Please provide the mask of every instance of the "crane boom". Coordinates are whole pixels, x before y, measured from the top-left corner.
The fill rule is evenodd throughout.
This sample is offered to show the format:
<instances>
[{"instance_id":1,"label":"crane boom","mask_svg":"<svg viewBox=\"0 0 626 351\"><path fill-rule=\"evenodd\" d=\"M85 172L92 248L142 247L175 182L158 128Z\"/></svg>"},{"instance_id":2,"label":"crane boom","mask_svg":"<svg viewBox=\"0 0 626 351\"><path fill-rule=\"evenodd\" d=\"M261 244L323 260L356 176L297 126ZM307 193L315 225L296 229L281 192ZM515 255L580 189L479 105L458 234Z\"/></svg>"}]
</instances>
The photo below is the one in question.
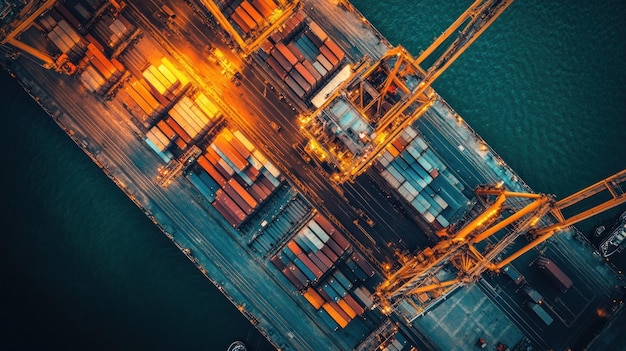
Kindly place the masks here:
<instances>
[{"instance_id":1,"label":"crane boom","mask_svg":"<svg viewBox=\"0 0 626 351\"><path fill-rule=\"evenodd\" d=\"M550 195L507 191L502 186L489 186L479 187L476 191L476 195L487 203L482 213L461 228L448 227L439 234L443 239L432 248L428 248L406 260L396 272L388 274L387 279L376 288L376 295L382 311L387 314L392 312L396 303L412 295L430 292L437 296L457 286L477 280L485 270L498 271L511 262L547 240L562 229L621 204L626 203L626 169L613 175L557 202ZM607 195L611 198L596 200L601 202L566 219L560 211L569 208L595 196ZM505 250L513 244L518 237L526 233L532 234L535 239L500 261L499 258ZM444 267L454 267L457 272L456 278L445 280L436 278ZM495 243L491 243L481 252L475 245L499 233ZM526 202L525 206L515 205L507 205L507 201L512 199ZM503 217L505 208L518 210ZM548 214L552 214L552 221L543 220Z\"/></svg>"}]
</instances>

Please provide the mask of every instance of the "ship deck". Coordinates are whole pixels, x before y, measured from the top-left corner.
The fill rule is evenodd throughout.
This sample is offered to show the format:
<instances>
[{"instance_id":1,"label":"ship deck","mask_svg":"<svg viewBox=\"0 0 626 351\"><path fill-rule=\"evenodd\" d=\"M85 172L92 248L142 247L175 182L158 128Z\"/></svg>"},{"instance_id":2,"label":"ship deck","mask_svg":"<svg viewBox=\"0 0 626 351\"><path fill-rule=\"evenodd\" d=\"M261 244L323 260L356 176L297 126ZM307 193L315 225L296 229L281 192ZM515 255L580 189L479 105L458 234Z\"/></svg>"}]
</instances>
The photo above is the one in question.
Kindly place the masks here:
<instances>
[{"instance_id":1,"label":"ship deck","mask_svg":"<svg viewBox=\"0 0 626 351\"><path fill-rule=\"evenodd\" d=\"M44 70L30 61L18 60L9 67L24 87L66 132L181 250L190 249L189 258L277 348L303 350L354 349L386 318L377 310L367 311L362 318L355 318L346 328L334 330L322 322L317 314L287 278L270 263L266 252L251 249L251 234L259 230L259 220L247 224L246 232L233 229L207 200L198 194L185 177L176 178L166 189L153 182L164 163L145 143L141 126L119 102L104 100L87 91L77 79ZM253 61L243 61L213 34L203 32L192 8L164 1L177 11L181 27L173 29L151 17L155 5L130 9L145 33L139 45L148 62L167 54L193 74L192 81L214 99L232 124L246 134L282 172L290 182L283 184L286 194L301 194L306 207L327 215L345 233L355 250L363 253L375 266L393 257L394 249L413 251L432 244L423 226L396 203L390 208L386 192L373 172L366 173L353 184L334 186L323 179L323 173L304 162L291 145L304 141L296 126L296 111L309 108L277 82L274 87L292 99L285 103L272 93L264 93L265 80L273 78ZM541 348L562 348L567 346L599 309L607 309L619 277L593 252L590 245L574 231L561 234L516 261L515 266L543 296L556 322L548 329L528 311L517 288L503 276L486 276L479 283L458 290L408 327L400 328L408 344L434 349L461 350L489 331L490 342L502 341L512 346L527 338ZM464 195L471 199L475 186L503 181L510 190L531 191L493 150L483 148L484 142L440 97L435 106L413 125L464 185ZM326 30L344 50L349 60L356 63L364 54L377 59L391 45L353 9L349 11L324 0L303 2L304 12ZM531 265L540 252L554 260L574 280L574 288L563 296L543 281ZM219 69L206 60L207 53L201 44L202 40L220 48L241 68L245 78L240 88L219 73ZM277 213L292 197L285 195L265 205L263 215ZM131 72L139 72L143 63L129 59L125 63ZM379 273L362 283L371 289L383 278ZM278 120L283 128L278 134L268 125L270 120ZM374 221L374 226L361 225L365 220L358 210Z\"/></svg>"}]
</instances>

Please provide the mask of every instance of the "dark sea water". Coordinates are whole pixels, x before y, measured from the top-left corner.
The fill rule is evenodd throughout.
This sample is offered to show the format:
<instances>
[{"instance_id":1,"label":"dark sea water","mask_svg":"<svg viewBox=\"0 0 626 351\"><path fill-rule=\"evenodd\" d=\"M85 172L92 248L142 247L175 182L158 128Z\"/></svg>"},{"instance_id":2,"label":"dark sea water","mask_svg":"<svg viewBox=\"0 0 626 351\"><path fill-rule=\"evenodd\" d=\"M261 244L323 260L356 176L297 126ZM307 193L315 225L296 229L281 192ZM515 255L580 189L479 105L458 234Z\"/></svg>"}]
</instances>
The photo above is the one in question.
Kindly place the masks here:
<instances>
[{"instance_id":1,"label":"dark sea water","mask_svg":"<svg viewBox=\"0 0 626 351\"><path fill-rule=\"evenodd\" d=\"M0 74L2 134L0 145L2 152L2 240L0 246L0 350L62 349L138 349L169 350L187 348L202 350L224 350L232 339L245 339L252 350L272 349L247 321L175 247L5 73ZM626 12L622 1L570 1L518 0L434 83L435 88L535 191L553 193L561 198L626 167ZM447 0L393 1L357 0L354 5L394 44L401 43L416 55L430 44L472 1ZM618 210L597 220L590 220L588 228L611 219Z\"/></svg>"}]
</instances>

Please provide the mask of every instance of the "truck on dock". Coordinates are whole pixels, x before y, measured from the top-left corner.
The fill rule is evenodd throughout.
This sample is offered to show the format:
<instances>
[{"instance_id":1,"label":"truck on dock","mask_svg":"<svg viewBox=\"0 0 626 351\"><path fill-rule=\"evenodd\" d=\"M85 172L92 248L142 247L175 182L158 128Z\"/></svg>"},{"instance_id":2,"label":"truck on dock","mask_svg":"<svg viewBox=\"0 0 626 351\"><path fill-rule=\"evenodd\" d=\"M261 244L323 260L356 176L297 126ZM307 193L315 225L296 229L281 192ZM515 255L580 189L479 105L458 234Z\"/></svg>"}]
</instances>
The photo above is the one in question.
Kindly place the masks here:
<instances>
[{"instance_id":1,"label":"truck on dock","mask_svg":"<svg viewBox=\"0 0 626 351\"><path fill-rule=\"evenodd\" d=\"M553 321L553 319L539 304L531 302L528 302L528 307L543 321L546 325L550 325Z\"/></svg>"},{"instance_id":2,"label":"truck on dock","mask_svg":"<svg viewBox=\"0 0 626 351\"><path fill-rule=\"evenodd\" d=\"M551 260L545 257L541 256L536 260L535 264L543 273L561 292L565 293L573 284L572 280Z\"/></svg>"}]
</instances>

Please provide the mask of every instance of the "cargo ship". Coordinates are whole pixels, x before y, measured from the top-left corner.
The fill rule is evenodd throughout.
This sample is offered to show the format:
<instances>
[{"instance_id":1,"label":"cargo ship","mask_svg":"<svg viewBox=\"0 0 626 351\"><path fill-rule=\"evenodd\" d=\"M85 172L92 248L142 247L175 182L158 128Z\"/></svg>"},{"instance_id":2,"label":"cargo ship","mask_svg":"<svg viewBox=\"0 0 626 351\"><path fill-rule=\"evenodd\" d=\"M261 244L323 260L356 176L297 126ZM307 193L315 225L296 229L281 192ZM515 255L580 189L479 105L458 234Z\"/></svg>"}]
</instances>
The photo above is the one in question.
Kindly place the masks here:
<instances>
[{"instance_id":1,"label":"cargo ship","mask_svg":"<svg viewBox=\"0 0 626 351\"><path fill-rule=\"evenodd\" d=\"M431 274L409 275L438 290L422 290L415 285L399 289L400 294L379 292L383 281L410 258L403 253L430 246L446 228L465 224L488 206L487 199L478 199L475 190L482 184L497 184L519 194L532 191L429 85L462 50L444 55L427 73L405 48L392 46L349 2L249 0L229 2L197 1L142 4L100 0L62 1L46 0L31 14L14 12L17 24L7 27L4 41L44 62L45 68L16 54L3 56L4 65L55 121L273 345L280 350L365 350L462 349L475 338L467 334L454 334L444 326L473 323L472 330L490 330L493 316L516 316L525 321L532 312L544 320L543 326L500 319L497 325L506 326L488 338L516 346L528 334L539 348L561 348L573 329L588 321L580 318L550 325L560 332L541 335L547 319L522 304L502 306L494 293L497 279L473 270L472 276L484 276L477 284L448 280L456 268L438 251L440 263L424 265L434 257L431 249L413 257L414 267L429 266L439 270ZM576 304L578 292L595 298L584 306L599 306L603 295L592 292L612 289L616 284L613 274L592 275L604 269L589 250L575 253L576 262L553 253L539 265ZM510 1L486 0L465 13L471 25L459 35L452 49L466 48L472 34L481 32ZM465 321L446 319L441 310L471 309L480 304L482 314L462 313L453 315L470 317ZM579 250L579 243L565 235L541 252L560 248ZM549 313L560 319L571 310L555 303ZM517 272L516 288L527 280L536 287L533 275ZM585 281L559 270L583 262L576 267ZM527 267L537 251L518 259ZM545 294L546 305L565 295ZM387 306L380 303L391 296L403 296ZM198 30L199 21L212 30Z\"/></svg>"},{"instance_id":2,"label":"cargo ship","mask_svg":"<svg viewBox=\"0 0 626 351\"><path fill-rule=\"evenodd\" d=\"M599 246L602 256L606 258L616 253L622 252L626 246L626 211L619 218L618 223L614 229L603 239Z\"/></svg>"}]
</instances>

